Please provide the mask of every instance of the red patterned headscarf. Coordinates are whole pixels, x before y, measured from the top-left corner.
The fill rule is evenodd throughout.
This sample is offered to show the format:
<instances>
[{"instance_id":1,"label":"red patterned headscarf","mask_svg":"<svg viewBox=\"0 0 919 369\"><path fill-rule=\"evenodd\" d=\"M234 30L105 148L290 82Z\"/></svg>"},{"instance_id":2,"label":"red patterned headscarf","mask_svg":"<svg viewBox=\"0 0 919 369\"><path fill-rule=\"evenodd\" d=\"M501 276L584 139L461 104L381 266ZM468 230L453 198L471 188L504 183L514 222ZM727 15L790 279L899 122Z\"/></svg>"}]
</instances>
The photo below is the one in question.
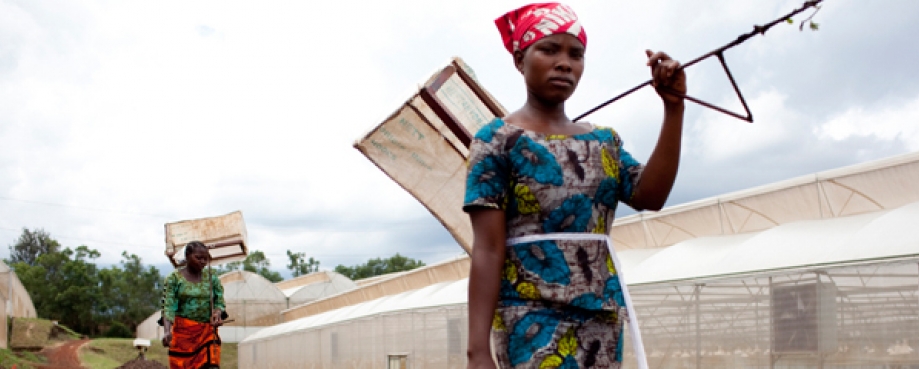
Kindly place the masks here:
<instances>
[{"instance_id":1,"label":"red patterned headscarf","mask_svg":"<svg viewBox=\"0 0 919 369\"><path fill-rule=\"evenodd\" d=\"M495 20L496 25L502 37L506 49L511 53L520 50L524 50L541 38L555 34L568 33L578 38L586 48L586 34L573 10L568 6L557 3L539 3L527 5L515 10L511 11Z\"/></svg>"}]
</instances>

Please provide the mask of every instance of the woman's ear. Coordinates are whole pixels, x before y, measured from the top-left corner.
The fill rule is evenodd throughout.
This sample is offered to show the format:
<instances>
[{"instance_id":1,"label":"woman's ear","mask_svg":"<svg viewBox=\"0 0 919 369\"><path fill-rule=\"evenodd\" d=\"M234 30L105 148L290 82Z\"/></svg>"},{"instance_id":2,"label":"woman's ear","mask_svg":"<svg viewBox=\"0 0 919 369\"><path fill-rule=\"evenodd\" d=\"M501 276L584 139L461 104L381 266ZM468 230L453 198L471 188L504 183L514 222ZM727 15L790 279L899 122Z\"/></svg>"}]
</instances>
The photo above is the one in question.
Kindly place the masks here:
<instances>
[{"instance_id":1,"label":"woman's ear","mask_svg":"<svg viewBox=\"0 0 919 369\"><path fill-rule=\"evenodd\" d=\"M523 66L524 52L519 50L513 53L513 56L516 69L522 74L523 72Z\"/></svg>"}]
</instances>

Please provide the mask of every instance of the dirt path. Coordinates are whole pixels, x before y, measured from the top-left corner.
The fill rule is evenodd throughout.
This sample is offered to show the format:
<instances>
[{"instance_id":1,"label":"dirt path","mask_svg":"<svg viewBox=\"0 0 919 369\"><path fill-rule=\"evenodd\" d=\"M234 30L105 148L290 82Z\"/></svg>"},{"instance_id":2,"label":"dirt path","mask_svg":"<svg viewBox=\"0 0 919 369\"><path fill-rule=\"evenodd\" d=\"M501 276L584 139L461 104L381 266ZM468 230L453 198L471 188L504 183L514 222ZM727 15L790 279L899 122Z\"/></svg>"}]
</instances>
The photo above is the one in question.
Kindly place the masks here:
<instances>
[{"instance_id":1,"label":"dirt path","mask_svg":"<svg viewBox=\"0 0 919 369\"><path fill-rule=\"evenodd\" d=\"M90 341L88 340L76 340L69 341L57 346L47 348L42 350L42 354L48 359L48 364L44 365L38 366L39 369L79 369L83 368L80 363L78 353L79 348Z\"/></svg>"}]
</instances>

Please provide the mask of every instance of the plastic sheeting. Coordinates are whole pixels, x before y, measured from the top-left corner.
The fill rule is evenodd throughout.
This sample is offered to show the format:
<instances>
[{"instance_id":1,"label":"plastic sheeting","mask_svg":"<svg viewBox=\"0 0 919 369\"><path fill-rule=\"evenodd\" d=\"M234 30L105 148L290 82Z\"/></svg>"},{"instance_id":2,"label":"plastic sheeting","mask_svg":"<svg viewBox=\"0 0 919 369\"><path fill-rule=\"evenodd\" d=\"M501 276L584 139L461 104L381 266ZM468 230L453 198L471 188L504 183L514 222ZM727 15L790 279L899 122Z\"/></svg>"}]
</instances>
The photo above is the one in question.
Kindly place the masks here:
<instances>
[{"instance_id":1,"label":"plastic sheeting","mask_svg":"<svg viewBox=\"0 0 919 369\"><path fill-rule=\"evenodd\" d=\"M668 248L627 250L620 253L625 281L629 282L651 368L713 368L766 367L774 361L778 368L861 365L919 365L919 358L909 340L919 336L919 227L919 201L896 209L838 218L784 224L761 232L686 240ZM390 357L403 355L411 368L463 367L465 356L444 355L444 351L465 352L466 279L388 296L306 317L260 331L240 344L240 366L247 368L384 368ZM421 346L427 340L438 340L450 324L460 324L458 333L448 333L446 345L442 339L435 345ZM624 338L626 367L635 367L628 336ZM458 346L449 343L461 336Z\"/></svg>"},{"instance_id":2,"label":"plastic sheeting","mask_svg":"<svg viewBox=\"0 0 919 369\"><path fill-rule=\"evenodd\" d=\"M660 248L695 238L757 232L783 224L800 221L825 219L866 213L896 208L919 200L919 152L818 173L751 189L667 208L657 213L641 213L616 220L610 234L619 250L643 248Z\"/></svg>"},{"instance_id":3,"label":"plastic sheeting","mask_svg":"<svg viewBox=\"0 0 919 369\"><path fill-rule=\"evenodd\" d=\"M313 273L325 275L325 280L319 281L288 289L282 290L285 295L288 296L289 306L296 306L340 293L352 290L358 287L356 283L348 278L338 273L329 271Z\"/></svg>"},{"instance_id":4,"label":"plastic sheeting","mask_svg":"<svg viewBox=\"0 0 919 369\"><path fill-rule=\"evenodd\" d=\"M875 262L846 266L827 266L784 272L763 273L727 278L657 283L629 287L640 322L643 341L651 368L913 368L919 365L919 258L889 262ZM625 347L625 368L635 368L630 346Z\"/></svg>"},{"instance_id":5,"label":"plastic sheeting","mask_svg":"<svg viewBox=\"0 0 919 369\"><path fill-rule=\"evenodd\" d=\"M282 312L283 320L286 322L369 301L382 297L422 288L436 283L459 280L468 277L470 259L465 255L454 259L408 271L396 278L382 279L370 284L363 285L358 288L325 298L319 299L290 309Z\"/></svg>"},{"instance_id":6,"label":"plastic sheeting","mask_svg":"<svg viewBox=\"0 0 919 369\"><path fill-rule=\"evenodd\" d=\"M465 306L467 279L440 283L416 290L388 296L267 328L245 339L239 346L239 366L243 368L385 368L390 356L405 356L410 368L465 368L467 314Z\"/></svg>"},{"instance_id":7,"label":"plastic sheeting","mask_svg":"<svg viewBox=\"0 0 919 369\"><path fill-rule=\"evenodd\" d=\"M158 324L158 321L161 317L162 312L159 310L153 313L153 314L138 325L135 332L135 338L148 339L152 341L160 341L164 336L164 328Z\"/></svg>"},{"instance_id":8,"label":"plastic sheeting","mask_svg":"<svg viewBox=\"0 0 919 369\"><path fill-rule=\"evenodd\" d=\"M845 266L835 265L818 268L715 279L655 283L631 287L651 368L768 368L773 361L776 368L908 367L919 363L916 345L919 334L919 258L889 262L874 262ZM464 368L467 330L465 297L468 279L455 282L439 284L415 291L386 297L264 329L239 344L239 364L241 368L385 368L391 358L403 357L410 368ZM636 367L626 332L624 368Z\"/></svg>"},{"instance_id":9,"label":"plastic sheeting","mask_svg":"<svg viewBox=\"0 0 919 369\"><path fill-rule=\"evenodd\" d=\"M832 219L802 221L785 224L760 232L737 235L699 238L681 242L669 247L658 249L625 250L619 253L624 260L628 260L627 279L629 285L642 284L773 270L915 256L919 254L919 201L896 209ZM634 252L644 257L629 257Z\"/></svg>"},{"instance_id":10,"label":"plastic sheeting","mask_svg":"<svg viewBox=\"0 0 919 369\"><path fill-rule=\"evenodd\" d=\"M16 275L10 267L4 263L0 261L0 311L6 318L15 317L34 318L38 315L29 294ZM5 348L9 348L9 339L7 329L0 329L0 347Z\"/></svg>"},{"instance_id":11,"label":"plastic sheeting","mask_svg":"<svg viewBox=\"0 0 919 369\"><path fill-rule=\"evenodd\" d=\"M279 312L287 307L287 298L276 285L258 274L245 271L234 271L227 274L226 278L233 281L223 284L225 301L227 306L227 312L235 321L227 324L226 326L235 326L246 327L255 326L259 327L277 324L280 320Z\"/></svg>"}]
</instances>

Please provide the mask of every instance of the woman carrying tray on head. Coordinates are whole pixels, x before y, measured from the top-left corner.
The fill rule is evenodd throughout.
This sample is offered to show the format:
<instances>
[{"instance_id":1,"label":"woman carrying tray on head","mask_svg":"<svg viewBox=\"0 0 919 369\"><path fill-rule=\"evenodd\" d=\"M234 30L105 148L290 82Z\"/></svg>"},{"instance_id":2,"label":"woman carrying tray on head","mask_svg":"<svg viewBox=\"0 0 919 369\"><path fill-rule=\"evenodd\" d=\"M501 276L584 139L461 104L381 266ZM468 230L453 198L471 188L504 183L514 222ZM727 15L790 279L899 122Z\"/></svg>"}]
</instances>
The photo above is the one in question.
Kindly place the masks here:
<instances>
[{"instance_id":1,"label":"woman carrying tray on head","mask_svg":"<svg viewBox=\"0 0 919 369\"><path fill-rule=\"evenodd\" d=\"M620 137L611 129L571 121L564 111L564 102L572 95L584 69L586 35L573 11L565 5L551 3L526 5L497 19L496 24L528 90L524 107L481 128L471 144L464 210L470 214L474 235L469 292L469 331L468 354L470 368L493 368L492 353L500 367L529 368L619 368L622 360L622 323L629 318L633 337L639 337L628 295L615 254L610 253L608 234L619 200L637 209L660 210L669 195L678 169L684 106L682 97L664 91L686 94L686 81L678 63L664 53L647 51L648 63L664 107L664 119L658 141L645 167L624 151ZM645 360L639 339L636 343L640 367ZM493 339L495 353L490 349L489 338Z\"/></svg>"},{"instance_id":2,"label":"woman carrying tray on head","mask_svg":"<svg viewBox=\"0 0 919 369\"><path fill-rule=\"evenodd\" d=\"M163 295L163 315L165 335L163 339L163 345L169 348L169 362L172 369L197 368L218 368L220 364L221 341L215 328L223 324L225 305L222 284L216 275L205 269L211 258L206 246L198 241L191 241L185 247L186 262L185 267L177 269L166 277Z\"/></svg>"}]
</instances>

